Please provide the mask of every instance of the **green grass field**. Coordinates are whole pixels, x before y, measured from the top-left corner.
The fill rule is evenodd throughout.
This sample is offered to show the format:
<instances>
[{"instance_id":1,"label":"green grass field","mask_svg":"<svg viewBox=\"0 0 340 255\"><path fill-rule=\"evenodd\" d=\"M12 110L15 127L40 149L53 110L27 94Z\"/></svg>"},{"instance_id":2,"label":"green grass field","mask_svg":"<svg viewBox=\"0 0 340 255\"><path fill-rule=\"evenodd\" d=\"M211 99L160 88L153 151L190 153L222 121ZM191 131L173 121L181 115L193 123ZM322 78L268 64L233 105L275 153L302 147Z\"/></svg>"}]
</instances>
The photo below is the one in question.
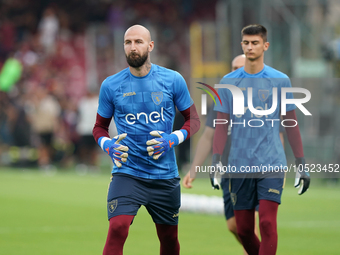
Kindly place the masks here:
<instances>
[{"instance_id":1,"label":"green grass field","mask_svg":"<svg viewBox=\"0 0 340 255\"><path fill-rule=\"evenodd\" d=\"M9 255L38 255L42 254L55 255L90 255L101 254L105 240L108 226L106 218L106 194L109 181L109 175L97 174L78 175L73 171L59 171L53 176L37 170L27 170L0 168L0 254ZM304 196L298 196L296 189L292 188L292 179L289 179L283 194L282 204L279 208L278 222L279 242L277 254L317 255L340 254L340 185L329 187L315 180L310 189ZM227 230L223 216L204 215L180 212L179 235L182 255L229 254L242 254L241 247ZM125 246L124 255L149 255L158 254L159 246L153 222L145 209L141 209L135 219ZM192 190L182 190L182 192L212 195L220 195L219 191L212 191L207 179L197 179Z\"/></svg>"}]
</instances>

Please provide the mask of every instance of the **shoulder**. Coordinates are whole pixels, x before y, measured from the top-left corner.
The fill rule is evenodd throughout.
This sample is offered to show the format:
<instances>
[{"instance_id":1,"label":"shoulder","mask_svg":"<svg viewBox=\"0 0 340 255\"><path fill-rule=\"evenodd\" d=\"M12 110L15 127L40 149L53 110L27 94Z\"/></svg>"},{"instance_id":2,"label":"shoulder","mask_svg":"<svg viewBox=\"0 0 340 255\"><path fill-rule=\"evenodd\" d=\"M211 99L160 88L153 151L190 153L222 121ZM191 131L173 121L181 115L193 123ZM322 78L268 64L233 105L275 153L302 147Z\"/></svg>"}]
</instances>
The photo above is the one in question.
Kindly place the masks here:
<instances>
[{"instance_id":1,"label":"shoulder","mask_svg":"<svg viewBox=\"0 0 340 255\"><path fill-rule=\"evenodd\" d=\"M288 75L269 66L265 65L265 70L266 76L267 74L269 78L289 78Z\"/></svg>"},{"instance_id":2,"label":"shoulder","mask_svg":"<svg viewBox=\"0 0 340 255\"><path fill-rule=\"evenodd\" d=\"M111 89L116 88L119 86L114 86L118 83L122 83L125 79L127 79L129 75L129 71L128 68L126 68L121 71L117 73L106 78L102 83L101 88L104 89Z\"/></svg>"},{"instance_id":3,"label":"shoulder","mask_svg":"<svg viewBox=\"0 0 340 255\"><path fill-rule=\"evenodd\" d=\"M176 78L183 78L181 74L178 72L161 66L154 64L153 63L154 69L154 73L159 76L163 78L173 79Z\"/></svg>"},{"instance_id":4,"label":"shoulder","mask_svg":"<svg viewBox=\"0 0 340 255\"><path fill-rule=\"evenodd\" d=\"M226 78L241 78L243 74L244 70L244 67L242 67L238 69L227 74L223 77L223 79Z\"/></svg>"},{"instance_id":5,"label":"shoulder","mask_svg":"<svg viewBox=\"0 0 340 255\"><path fill-rule=\"evenodd\" d=\"M187 88L187 84L185 80L182 75L178 72L167 68L156 65L154 65L153 76L158 82L162 84L164 89L171 91L174 93L181 91L185 88Z\"/></svg>"},{"instance_id":6,"label":"shoulder","mask_svg":"<svg viewBox=\"0 0 340 255\"><path fill-rule=\"evenodd\" d=\"M244 68L242 67L232 72L227 74L221 79L220 83L223 84L234 84L236 85L240 79L242 79L244 75Z\"/></svg>"}]
</instances>

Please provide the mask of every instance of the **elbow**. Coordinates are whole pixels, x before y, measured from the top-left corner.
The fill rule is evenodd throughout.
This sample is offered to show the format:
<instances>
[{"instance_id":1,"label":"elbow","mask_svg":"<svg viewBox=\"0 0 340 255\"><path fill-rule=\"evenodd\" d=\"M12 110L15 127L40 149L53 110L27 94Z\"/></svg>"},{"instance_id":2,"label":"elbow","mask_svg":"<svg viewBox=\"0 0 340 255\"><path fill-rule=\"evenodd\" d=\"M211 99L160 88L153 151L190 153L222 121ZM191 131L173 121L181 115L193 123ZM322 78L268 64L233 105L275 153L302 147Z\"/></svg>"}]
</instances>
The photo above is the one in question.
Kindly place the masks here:
<instances>
[{"instance_id":1,"label":"elbow","mask_svg":"<svg viewBox=\"0 0 340 255\"><path fill-rule=\"evenodd\" d=\"M98 141L98 134L97 136L98 132L98 128L96 124L95 124L92 130L92 134L96 142Z\"/></svg>"},{"instance_id":2,"label":"elbow","mask_svg":"<svg viewBox=\"0 0 340 255\"><path fill-rule=\"evenodd\" d=\"M192 135L198 132L200 128L201 123L199 117L197 116L196 118L192 119L190 125L191 123L190 131L191 135Z\"/></svg>"},{"instance_id":3,"label":"elbow","mask_svg":"<svg viewBox=\"0 0 340 255\"><path fill-rule=\"evenodd\" d=\"M201 124L199 116L196 110L195 105L193 105L192 108L191 119L192 117L191 122L191 126L190 131L192 135L198 132L200 128Z\"/></svg>"}]
</instances>

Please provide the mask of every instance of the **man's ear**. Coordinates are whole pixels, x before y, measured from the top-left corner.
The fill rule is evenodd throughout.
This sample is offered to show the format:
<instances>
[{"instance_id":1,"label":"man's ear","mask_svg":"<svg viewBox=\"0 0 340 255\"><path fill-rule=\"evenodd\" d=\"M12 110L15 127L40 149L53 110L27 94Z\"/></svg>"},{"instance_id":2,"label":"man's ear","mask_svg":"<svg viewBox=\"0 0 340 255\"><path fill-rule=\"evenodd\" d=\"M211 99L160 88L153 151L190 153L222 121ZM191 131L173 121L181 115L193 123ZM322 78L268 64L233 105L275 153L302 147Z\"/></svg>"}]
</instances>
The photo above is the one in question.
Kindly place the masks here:
<instances>
[{"instance_id":1,"label":"man's ear","mask_svg":"<svg viewBox=\"0 0 340 255\"><path fill-rule=\"evenodd\" d=\"M264 51L267 51L270 45L270 43L269 42L265 42L264 45Z\"/></svg>"},{"instance_id":2,"label":"man's ear","mask_svg":"<svg viewBox=\"0 0 340 255\"><path fill-rule=\"evenodd\" d=\"M148 51L151 52L153 50L154 46L154 41L151 41L149 44Z\"/></svg>"}]
</instances>

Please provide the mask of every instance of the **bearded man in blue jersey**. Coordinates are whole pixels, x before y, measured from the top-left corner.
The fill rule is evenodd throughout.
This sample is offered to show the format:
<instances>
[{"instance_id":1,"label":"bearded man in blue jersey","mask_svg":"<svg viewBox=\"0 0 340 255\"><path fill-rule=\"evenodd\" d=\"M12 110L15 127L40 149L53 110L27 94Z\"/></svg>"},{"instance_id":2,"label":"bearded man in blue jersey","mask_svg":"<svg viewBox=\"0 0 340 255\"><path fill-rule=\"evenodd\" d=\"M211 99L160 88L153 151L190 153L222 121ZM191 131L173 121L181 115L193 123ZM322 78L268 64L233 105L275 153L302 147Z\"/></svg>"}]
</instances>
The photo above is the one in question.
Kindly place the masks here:
<instances>
[{"instance_id":1,"label":"bearded man in blue jersey","mask_svg":"<svg viewBox=\"0 0 340 255\"><path fill-rule=\"evenodd\" d=\"M101 85L96 123L93 130L94 137L100 146L112 159L114 163L107 199L107 204L109 228L103 255L119 255L123 253L123 247L128 234L129 227L140 206L144 205L155 223L158 237L160 241L160 255L178 255L180 249L178 238L178 216L180 204L180 180L175 157L174 148L199 130L200 123L195 106L190 96L185 80L179 73L151 63L150 54L154 47L149 30L140 25L134 25L125 31L124 40L124 49L129 67L116 74L105 79ZM172 131L176 108L181 112L185 119L184 126L180 130ZM113 117L119 135L111 139L108 133L108 128Z\"/></svg>"},{"instance_id":2,"label":"bearded man in blue jersey","mask_svg":"<svg viewBox=\"0 0 340 255\"><path fill-rule=\"evenodd\" d=\"M237 228L237 232L245 249L249 255L276 255L277 243L277 213L283 189L285 177L284 171L287 166L286 158L279 134L281 107L281 93L292 86L287 75L264 64L264 53L269 47L267 40L267 30L261 25L254 24L243 28L241 45L246 58L244 66L227 75L221 80L220 84L233 85L229 87L240 93L234 96L229 88L222 88L218 90L222 103L218 103L214 108L217 112L217 120L224 120L223 124L216 124L213 145L213 166L221 168L221 156L228 138L228 126L231 125L231 148L228 160L228 170L230 178L230 194L233 205ZM300 185L299 194L303 194L308 189L310 181L309 174L304 171L303 167L305 163L301 137L297 121L294 104L288 104L286 108L286 114L282 113L283 121L287 127L285 128L288 140L292 148L296 161L297 166L301 171L297 172L296 186ZM259 203L259 223L261 238L261 243L254 231L254 218L255 208ZM236 114L237 103L244 98L244 103L239 104L244 110L243 114ZM220 188L215 178L211 178L212 188ZM292 93L286 93L286 98L293 99Z\"/></svg>"}]
</instances>

